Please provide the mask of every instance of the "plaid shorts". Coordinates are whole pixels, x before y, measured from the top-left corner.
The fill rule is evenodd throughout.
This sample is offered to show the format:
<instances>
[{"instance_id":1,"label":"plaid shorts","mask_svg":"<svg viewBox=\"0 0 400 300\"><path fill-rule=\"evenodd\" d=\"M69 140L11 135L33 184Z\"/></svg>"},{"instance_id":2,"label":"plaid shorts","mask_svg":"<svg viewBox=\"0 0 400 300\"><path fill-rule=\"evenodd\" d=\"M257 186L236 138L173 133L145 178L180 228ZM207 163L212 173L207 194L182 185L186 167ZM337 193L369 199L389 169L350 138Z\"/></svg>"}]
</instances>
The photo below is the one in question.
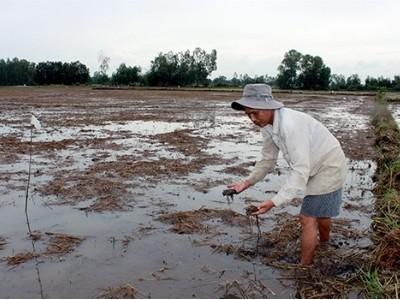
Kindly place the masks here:
<instances>
[{"instance_id":1,"label":"plaid shorts","mask_svg":"<svg viewBox=\"0 0 400 300\"><path fill-rule=\"evenodd\" d=\"M309 195L304 198L300 213L306 216L315 217L317 218L332 217L338 216L340 212L340 207L342 203L342 188L330 193L319 195Z\"/></svg>"}]
</instances>

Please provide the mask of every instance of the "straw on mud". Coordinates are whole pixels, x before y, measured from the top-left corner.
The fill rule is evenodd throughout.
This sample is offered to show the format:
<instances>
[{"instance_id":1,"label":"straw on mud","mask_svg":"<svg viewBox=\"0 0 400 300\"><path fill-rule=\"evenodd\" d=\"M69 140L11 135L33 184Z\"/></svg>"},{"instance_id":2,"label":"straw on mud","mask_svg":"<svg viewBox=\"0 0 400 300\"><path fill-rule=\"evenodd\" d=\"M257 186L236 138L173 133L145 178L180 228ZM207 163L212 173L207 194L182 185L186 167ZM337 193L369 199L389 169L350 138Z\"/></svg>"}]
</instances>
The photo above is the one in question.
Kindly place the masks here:
<instances>
[{"instance_id":1,"label":"straw on mud","mask_svg":"<svg viewBox=\"0 0 400 300\"><path fill-rule=\"evenodd\" d=\"M215 209L201 208L197 210L183 211L172 213L163 214L158 217L158 220L173 225L171 229L173 231L180 234L188 234L196 232L205 233L213 233L214 226L202 223L211 219L220 219L221 223L229 224L235 226L242 226L247 223L247 218L241 214L227 209Z\"/></svg>"},{"instance_id":2,"label":"straw on mud","mask_svg":"<svg viewBox=\"0 0 400 300\"><path fill-rule=\"evenodd\" d=\"M380 243L373 252L374 260L375 264L382 267L390 269L395 268L400 266L400 229L396 229L388 233L382 238Z\"/></svg>"},{"instance_id":3,"label":"straw on mud","mask_svg":"<svg viewBox=\"0 0 400 300\"><path fill-rule=\"evenodd\" d=\"M18 265L39 256L39 255L33 252L21 252L23 253L19 253L13 256L9 256L4 259L6 260L8 265Z\"/></svg>"},{"instance_id":4,"label":"straw on mud","mask_svg":"<svg viewBox=\"0 0 400 300\"><path fill-rule=\"evenodd\" d=\"M127 284L117 287L112 287L107 289L102 293L98 296L98 298L119 299L134 299L138 291L136 288L131 285L131 284L127 283Z\"/></svg>"}]
</instances>

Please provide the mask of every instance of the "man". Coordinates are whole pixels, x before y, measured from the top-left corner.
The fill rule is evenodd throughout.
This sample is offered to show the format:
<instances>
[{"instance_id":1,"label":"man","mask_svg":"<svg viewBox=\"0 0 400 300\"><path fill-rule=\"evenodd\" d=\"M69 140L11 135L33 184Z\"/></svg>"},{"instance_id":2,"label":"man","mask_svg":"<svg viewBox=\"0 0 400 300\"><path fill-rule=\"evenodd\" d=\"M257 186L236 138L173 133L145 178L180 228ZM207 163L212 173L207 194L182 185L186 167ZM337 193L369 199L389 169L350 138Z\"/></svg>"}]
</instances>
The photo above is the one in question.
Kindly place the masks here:
<instances>
[{"instance_id":1,"label":"man","mask_svg":"<svg viewBox=\"0 0 400 300\"><path fill-rule=\"evenodd\" d=\"M254 124L260 128L263 137L262 158L255 166L248 178L243 181L232 184L228 186L240 193L265 177L275 166L279 151L281 151L290 168L290 172L285 182L276 195L262 203L254 214L264 214L275 206L279 206L290 201L295 198L304 198L300 212L301 234L301 264L307 265L312 264L315 250L318 243L318 231L320 243L328 243L332 216L338 216L342 199L342 188L346 175L347 168L344 154L338 141L321 123L307 114L284 107L284 105L273 98L270 86L263 84L249 84L244 87L242 99L231 103L232 109L244 111Z\"/></svg>"}]
</instances>

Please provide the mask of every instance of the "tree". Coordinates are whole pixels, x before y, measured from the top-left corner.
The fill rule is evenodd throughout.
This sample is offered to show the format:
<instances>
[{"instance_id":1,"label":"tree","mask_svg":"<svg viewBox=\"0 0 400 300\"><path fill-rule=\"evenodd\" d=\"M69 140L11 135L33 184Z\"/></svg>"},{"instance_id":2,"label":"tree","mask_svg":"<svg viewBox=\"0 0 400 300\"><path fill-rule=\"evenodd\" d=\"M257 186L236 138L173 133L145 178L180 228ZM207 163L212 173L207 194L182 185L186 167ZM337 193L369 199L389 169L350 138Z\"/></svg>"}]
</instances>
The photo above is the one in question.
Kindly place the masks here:
<instances>
[{"instance_id":1,"label":"tree","mask_svg":"<svg viewBox=\"0 0 400 300\"><path fill-rule=\"evenodd\" d=\"M0 62L0 85L16 85L29 84L33 84L33 77L35 68L35 64L24 59L13 58L12 60L8 59L7 60L1 59Z\"/></svg>"},{"instance_id":2,"label":"tree","mask_svg":"<svg viewBox=\"0 0 400 300\"><path fill-rule=\"evenodd\" d=\"M399 75L395 75L393 80L392 83L393 90L398 91L400 91L400 77Z\"/></svg>"},{"instance_id":3,"label":"tree","mask_svg":"<svg viewBox=\"0 0 400 300\"><path fill-rule=\"evenodd\" d=\"M362 90L362 86L361 81L358 75L359 74L354 74L350 76L349 76L346 81L346 85L348 90L354 91L358 90Z\"/></svg>"},{"instance_id":4,"label":"tree","mask_svg":"<svg viewBox=\"0 0 400 300\"><path fill-rule=\"evenodd\" d=\"M190 67L189 72L192 76L192 81L191 83L197 86L207 85L207 78L211 73L217 69L216 61L217 57L217 53L215 49L212 50L210 54L207 54L206 51L198 47L193 51L192 57L193 57L191 66Z\"/></svg>"},{"instance_id":5,"label":"tree","mask_svg":"<svg viewBox=\"0 0 400 300\"><path fill-rule=\"evenodd\" d=\"M98 61L100 65L99 67L99 71L94 72L94 74L91 80L92 83L97 84L108 84L110 83L110 79L108 75L107 74L108 69L109 71L109 67L110 57L106 57L103 53L100 53L98 57Z\"/></svg>"},{"instance_id":6,"label":"tree","mask_svg":"<svg viewBox=\"0 0 400 300\"><path fill-rule=\"evenodd\" d=\"M384 78L383 76L379 76L381 77L378 77L377 81L378 85L378 89L384 88L389 89L391 89L393 87L392 82L390 78Z\"/></svg>"},{"instance_id":7,"label":"tree","mask_svg":"<svg viewBox=\"0 0 400 300\"><path fill-rule=\"evenodd\" d=\"M238 77L238 75L235 71L231 80L230 80L232 84L232 86L233 86L237 87L242 85L241 82L241 81Z\"/></svg>"},{"instance_id":8,"label":"tree","mask_svg":"<svg viewBox=\"0 0 400 300\"><path fill-rule=\"evenodd\" d=\"M210 81L207 77L217 68L216 63L217 55L216 50L212 50L210 54L200 48L196 48L192 53L188 50L183 53L181 52L176 54L171 51L165 54L161 53L153 60L151 62L151 66L149 71L146 75L146 80L150 85L165 86L171 86L175 85L184 86L188 85L197 86L201 86L208 85Z\"/></svg>"},{"instance_id":9,"label":"tree","mask_svg":"<svg viewBox=\"0 0 400 300\"><path fill-rule=\"evenodd\" d=\"M285 53L284 58L278 68L278 74L276 81L278 87L285 89L294 89L299 88L304 89L323 90L328 89L331 70L324 64L323 59L319 56L314 56L307 54L304 55L293 49Z\"/></svg>"},{"instance_id":10,"label":"tree","mask_svg":"<svg viewBox=\"0 0 400 300\"><path fill-rule=\"evenodd\" d=\"M46 84L58 84L63 83L64 79L63 65L62 62L52 62L49 61L45 62L39 62L35 69L34 80L36 83L41 85Z\"/></svg>"},{"instance_id":11,"label":"tree","mask_svg":"<svg viewBox=\"0 0 400 300\"><path fill-rule=\"evenodd\" d=\"M69 85L74 84L83 84L87 83L90 77L89 73L89 69L83 64L78 61L74 62L68 63L63 63L63 69L64 77L63 84Z\"/></svg>"},{"instance_id":12,"label":"tree","mask_svg":"<svg viewBox=\"0 0 400 300\"><path fill-rule=\"evenodd\" d=\"M48 61L46 62L41 62L36 66L34 76L34 81L38 84L66 84L66 85L87 83L89 79L89 69L83 64L78 61L69 63L53 62Z\"/></svg>"},{"instance_id":13,"label":"tree","mask_svg":"<svg viewBox=\"0 0 400 300\"><path fill-rule=\"evenodd\" d=\"M151 65L150 70L147 76L148 84L156 86L161 86L178 85L178 69L179 61L177 55L170 51L166 54L160 53L152 62L151 60Z\"/></svg>"},{"instance_id":14,"label":"tree","mask_svg":"<svg viewBox=\"0 0 400 300\"><path fill-rule=\"evenodd\" d=\"M141 68L136 66L132 67L128 66L127 67L125 63L122 63L118 68L114 74L113 72L112 78L111 80L113 84L121 84L125 85L134 84L138 83L140 80L140 76Z\"/></svg>"},{"instance_id":15,"label":"tree","mask_svg":"<svg viewBox=\"0 0 400 300\"><path fill-rule=\"evenodd\" d=\"M284 58L278 68L277 83L280 88L285 89L293 89L298 88L297 72L300 68L300 62L302 57L301 53L293 49L285 53Z\"/></svg>"},{"instance_id":16,"label":"tree","mask_svg":"<svg viewBox=\"0 0 400 300\"><path fill-rule=\"evenodd\" d=\"M106 74L101 73L103 72L96 71L91 79L91 82L94 84L108 84L110 83L110 79L108 75Z\"/></svg>"},{"instance_id":17,"label":"tree","mask_svg":"<svg viewBox=\"0 0 400 300\"><path fill-rule=\"evenodd\" d=\"M301 89L310 90L324 90L328 89L329 85L330 74L331 72L330 68L325 65L321 57L317 56L313 56L306 54L301 57L300 64L300 72L298 76L298 85Z\"/></svg>"},{"instance_id":18,"label":"tree","mask_svg":"<svg viewBox=\"0 0 400 300\"><path fill-rule=\"evenodd\" d=\"M365 80L365 89L368 90L377 90L379 86L378 80L375 78L368 76Z\"/></svg>"},{"instance_id":19,"label":"tree","mask_svg":"<svg viewBox=\"0 0 400 300\"><path fill-rule=\"evenodd\" d=\"M346 84L346 79L344 75L331 74L330 79L329 88L332 90L346 90L347 85Z\"/></svg>"},{"instance_id":20,"label":"tree","mask_svg":"<svg viewBox=\"0 0 400 300\"><path fill-rule=\"evenodd\" d=\"M193 82L194 80L193 75L195 74L191 73L191 69L194 63L194 59L189 50L186 50L183 54L181 51L178 55L178 61L179 59L178 68L178 76L177 80L179 85L185 86Z\"/></svg>"},{"instance_id":21,"label":"tree","mask_svg":"<svg viewBox=\"0 0 400 300\"><path fill-rule=\"evenodd\" d=\"M214 78L211 83L212 87L226 87L230 86L230 81L226 78L228 77L223 76L219 76L219 77Z\"/></svg>"},{"instance_id":22,"label":"tree","mask_svg":"<svg viewBox=\"0 0 400 300\"><path fill-rule=\"evenodd\" d=\"M265 76L265 83L271 86L271 87L276 85L277 80L276 79L275 77L271 76L270 77L267 73Z\"/></svg>"},{"instance_id":23,"label":"tree","mask_svg":"<svg viewBox=\"0 0 400 300\"><path fill-rule=\"evenodd\" d=\"M99 72L104 75L105 74L107 74L109 67L110 57L103 56L105 55L101 53L98 57L98 61L100 64L99 68Z\"/></svg>"}]
</instances>

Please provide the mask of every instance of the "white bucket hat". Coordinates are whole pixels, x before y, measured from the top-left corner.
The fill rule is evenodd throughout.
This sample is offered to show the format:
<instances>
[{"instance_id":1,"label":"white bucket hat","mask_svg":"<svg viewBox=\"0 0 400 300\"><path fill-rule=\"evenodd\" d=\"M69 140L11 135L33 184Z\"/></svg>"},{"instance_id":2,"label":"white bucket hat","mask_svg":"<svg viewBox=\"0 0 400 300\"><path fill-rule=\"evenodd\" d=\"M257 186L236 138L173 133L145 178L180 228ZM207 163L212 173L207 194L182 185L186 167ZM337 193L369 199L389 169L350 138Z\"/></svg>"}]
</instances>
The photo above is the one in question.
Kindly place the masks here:
<instances>
[{"instance_id":1,"label":"white bucket hat","mask_svg":"<svg viewBox=\"0 0 400 300\"><path fill-rule=\"evenodd\" d=\"M244 88L242 98L236 101L232 102L231 107L236 110L244 110L246 107L256 109L260 109L273 110L278 109L284 106L282 102L275 101L272 95L272 90L270 86L265 84L247 84Z\"/></svg>"}]
</instances>

